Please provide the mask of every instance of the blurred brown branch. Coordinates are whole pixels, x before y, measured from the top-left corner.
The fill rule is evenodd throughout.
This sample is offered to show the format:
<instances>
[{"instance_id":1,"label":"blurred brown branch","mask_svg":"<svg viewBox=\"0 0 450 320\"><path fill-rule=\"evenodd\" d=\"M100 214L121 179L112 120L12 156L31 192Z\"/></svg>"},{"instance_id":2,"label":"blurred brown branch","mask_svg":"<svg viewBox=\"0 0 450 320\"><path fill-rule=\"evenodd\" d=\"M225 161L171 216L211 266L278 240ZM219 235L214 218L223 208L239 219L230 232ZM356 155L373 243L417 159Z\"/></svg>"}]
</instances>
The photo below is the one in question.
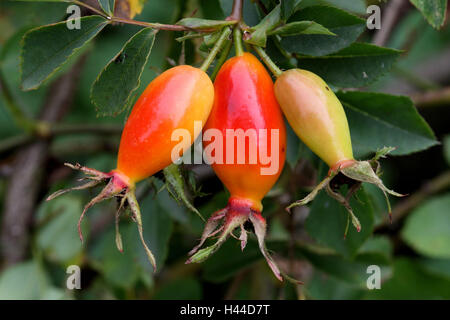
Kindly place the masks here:
<instances>
[{"instance_id":1,"label":"blurred brown branch","mask_svg":"<svg viewBox=\"0 0 450 320\"><path fill-rule=\"evenodd\" d=\"M438 176L429 181L422 186L419 190L398 203L392 210L392 222L394 223L400 220L407 214L411 211L418 206L430 196L450 188L450 170L447 170ZM389 219L385 218L381 224L376 227L379 229L390 225Z\"/></svg>"},{"instance_id":2,"label":"blurred brown branch","mask_svg":"<svg viewBox=\"0 0 450 320\"><path fill-rule=\"evenodd\" d=\"M436 84L445 83L450 80L450 47L447 48L433 55L430 55L427 59L410 70L409 73L424 82ZM384 92L394 94L412 95L418 92L417 83L410 81L410 79L406 79L402 81L402 79L399 79L394 82L391 82L380 90Z\"/></svg>"},{"instance_id":3,"label":"blurred brown branch","mask_svg":"<svg viewBox=\"0 0 450 320\"><path fill-rule=\"evenodd\" d=\"M42 179L43 170L48 153L50 143L46 140L39 140L19 151L15 160L13 172L9 179L5 197L2 226L0 236L2 247L2 252L3 262L5 266L14 264L25 259L30 236L28 230L32 220L35 209L36 202ZM39 120L51 123L61 120L68 111L73 101L80 74L87 56L82 56L74 66L68 72L57 79L50 86L45 103L40 113Z\"/></svg>"},{"instance_id":4,"label":"blurred brown branch","mask_svg":"<svg viewBox=\"0 0 450 320\"><path fill-rule=\"evenodd\" d=\"M14 136L9 138L3 139L0 143L0 154L14 149L20 147L24 146L28 144L33 141L34 137L31 135L25 134L21 134L23 135Z\"/></svg>"},{"instance_id":5,"label":"blurred brown branch","mask_svg":"<svg viewBox=\"0 0 450 320\"><path fill-rule=\"evenodd\" d=\"M40 130L36 131L34 135L30 134L24 134L5 139L0 142L0 153L3 153L43 138L51 138L55 136L61 135L78 133L85 134L97 134L101 135L120 134L124 126L113 124L59 124L43 123Z\"/></svg>"},{"instance_id":6,"label":"blurred brown branch","mask_svg":"<svg viewBox=\"0 0 450 320\"><path fill-rule=\"evenodd\" d=\"M83 139L56 144L52 144L51 149L51 156L57 159L62 162L67 161L68 157L83 155L95 155L102 152L108 152L106 153L116 154L118 149L119 144L117 139L110 139L101 137L97 138L91 137L88 143Z\"/></svg>"},{"instance_id":7,"label":"blurred brown branch","mask_svg":"<svg viewBox=\"0 0 450 320\"><path fill-rule=\"evenodd\" d=\"M405 0L390 0L387 4L383 9L383 13L381 21L381 29L377 30L374 36L373 41L374 44L380 46L384 46L387 42L395 25L398 21L400 16L404 9L408 6L409 2Z\"/></svg>"},{"instance_id":8,"label":"blurred brown branch","mask_svg":"<svg viewBox=\"0 0 450 320\"><path fill-rule=\"evenodd\" d=\"M245 268L239 272L235 275L228 288L225 294L224 299L225 300L231 300L235 299L237 293L242 284L247 278L250 271L250 269L249 268Z\"/></svg>"},{"instance_id":9,"label":"blurred brown branch","mask_svg":"<svg viewBox=\"0 0 450 320\"><path fill-rule=\"evenodd\" d=\"M181 25L173 24L149 23L151 22L140 21L129 19L129 7L121 5L117 6L120 10L115 10L114 15L110 17L105 13L101 9L97 2L87 1L80 1L74 0L73 3L77 4L86 8L94 13L104 17L115 23L122 23L141 26L145 27L149 27L158 30L181 31L208 32L215 31L211 29L206 29L202 30L189 28ZM124 1L118 1L118 5L119 4L127 3ZM119 13L122 16L118 16Z\"/></svg>"},{"instance_id":10,"label":"blurred brown branch","mask_svg":"<svg viewBox=\"0 0 450 320\"><path fill-rule=\"evenodd\" d=\"M448 87L438 90L428 91L424 93L420 93L412 95L412 99L417 107L421 108L428 107L433 107L446 105L450 105L450 87Z\"/></svg>"}]
</instances>

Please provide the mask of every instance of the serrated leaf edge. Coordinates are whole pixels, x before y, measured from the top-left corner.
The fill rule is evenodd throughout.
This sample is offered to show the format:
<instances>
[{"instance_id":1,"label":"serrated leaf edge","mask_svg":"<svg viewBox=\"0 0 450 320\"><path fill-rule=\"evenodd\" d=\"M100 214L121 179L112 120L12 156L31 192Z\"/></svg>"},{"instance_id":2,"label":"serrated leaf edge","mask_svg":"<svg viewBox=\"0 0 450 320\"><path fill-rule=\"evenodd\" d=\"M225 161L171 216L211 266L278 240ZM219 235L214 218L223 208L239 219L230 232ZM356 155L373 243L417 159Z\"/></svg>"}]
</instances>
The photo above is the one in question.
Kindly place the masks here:
<instances>
[{"instance_id":1,"label":"serrated leaf edge","mask_svg":"<svg viewBox=\"0 0 450 320\"><path fill-rule=\"evenodd\" d=\"M147 63L153 47L157 32L157 30L155 30L149 35L153 37L152 42L144 63L143 63L136 85L129 93L126 99L124 106L120 110L113 113L104 112L100 112L101 107L98 103L94 101L93 94L94 87L98 82L101 76L108 66L116 60L119 55L123 52L125 48L136 36L145 31L153 29L151 28L144 28L136 33L129 39L127 41L121 49L105 66L100 72L91 86L90 93L90 99L96 110L98 116L116 116L121 113L128 108L131 102L130 98L135 91L140 87L140 81L144 68Z\"/></svg>"},{"instance_id":2,"label":"serrated leaf edge","mask_svg":"<svg viewBox=\"0 0 450 320\"><path fill-rule=\"evenodd\" d=\"M20 86L23 91L27 91L34 90L38 88L49 79L58 71L60 70L63 65L83 47L97 35L106 25L111 22L98 15L94 15L92 16L82 17L79 19L88 18L99 17L105 20L102 27L89 39L85 43L79 47L73 50L71 54L67 56L66 61L61 64L57 67L49 74L35 86L24 89L23 86L23 54L25 51L24 46L26 37L32 32L41 29L54 26L60 24L64 24L68 21L64 21L37 27L30 30L25 33L20 42L19 68L20 74ZM97 25L100 26L101 24Z\"/></svg>"}]
</instances>

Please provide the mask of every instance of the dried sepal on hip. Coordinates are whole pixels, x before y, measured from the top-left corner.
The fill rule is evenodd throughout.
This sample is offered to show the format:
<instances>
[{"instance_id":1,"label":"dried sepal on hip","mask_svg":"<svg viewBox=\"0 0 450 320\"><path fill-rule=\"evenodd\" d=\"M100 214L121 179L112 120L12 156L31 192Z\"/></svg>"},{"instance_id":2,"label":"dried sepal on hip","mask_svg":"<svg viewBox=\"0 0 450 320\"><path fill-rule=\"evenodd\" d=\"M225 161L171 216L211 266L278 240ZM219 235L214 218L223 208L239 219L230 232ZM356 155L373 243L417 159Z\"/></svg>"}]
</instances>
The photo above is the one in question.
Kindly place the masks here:
<instances>
[{"instance_id":1,"label":"dried sepal on hip","mask_svg":"<svg viewBox=\"0 0 450 320\"><path fill-rule=\"evenodd\" d=\"M240 241L241 245L241 250L244 250L248 240L247 229L246 231L244 225L248 220L252 223L257 240L259 248L271 270L278 280L282 281L285 279L296 284L302 284L302 282L291 277L282 272L273 258L269 253L265 243L266 231L267 227L265 219L260 212L252 208L235 204L232 199L225 208L213 213L207 221L203 232L199 244L192 249L189 253L190 257L185 263L198 263L202 262L219 249L221 246L230 235ZM217 241L213 245L200 249L207 239L213 237L219 233ZM240 237L233 236L233 231L238 228L240 229Z\"/></svg>"},{"instance_id":2,"label":"dried sepal on hip","mask_svg":"<svg viewBox=\"0 0 450 320\"><path fill-rule=\"evenodd\" d=\"M117 172L113 171L106 173L77 164L73 165L65 162L65 165L75 170L79 170L88 176L80 180L88 180L90 181L80 186L57 191L49 196L46 200L49 201L66 193L75 190L81 190L97 186L102 183L107 183L101 192L86 204L80 216L78 223L78 231L80 239L83 243L83 237L81 227L82 221L88 209L96 204L108 199L115 197L120 199L119 207L115 215L115 223L116 245L119 251L123 253L123 245L121 236L119 230L119 219L121 211L127 203L131 211L133 220L137 223L140 239L143 245L149 261L156 273L156 261L151 251L146 244L143 235L143 229L140 208L135 196L135 191L134 186L131 186L125 181L121 177Z\"/></svg>"},{"instance_id":3,"label":"dried sepal on hip","mask_svg":"<svg viewBox=\"0 0 450 320\"><path fill-rule=\"evenodd\" d=\"M388 196L390 194L399 197L403 197L404 195L389 189L385 186L379 176L380 174L380 165L378 161L381 158L385 158L387 154L395 149L391 147L385 147L378 150L375 155L371 160L363 161L354 161L348 162L346 166L338 166L334 169L330 169L329 174L304 198L293 203L286 208L288 211L295 206L304 205L312 201L322 189L326 190L329 196L336 200L345 207L353 224L359 233L361 229L361 225L358 219L355 215L349 203L350 197L357 192L363 182L376 185L384 194L386 201L390 220L392 221L392 217L391 208ZM339 173L355 182L353 183L345 197L330 186L330 184ZM348 227L347 225L344 237L347 233Z\"/></svg>"}]
</instances>

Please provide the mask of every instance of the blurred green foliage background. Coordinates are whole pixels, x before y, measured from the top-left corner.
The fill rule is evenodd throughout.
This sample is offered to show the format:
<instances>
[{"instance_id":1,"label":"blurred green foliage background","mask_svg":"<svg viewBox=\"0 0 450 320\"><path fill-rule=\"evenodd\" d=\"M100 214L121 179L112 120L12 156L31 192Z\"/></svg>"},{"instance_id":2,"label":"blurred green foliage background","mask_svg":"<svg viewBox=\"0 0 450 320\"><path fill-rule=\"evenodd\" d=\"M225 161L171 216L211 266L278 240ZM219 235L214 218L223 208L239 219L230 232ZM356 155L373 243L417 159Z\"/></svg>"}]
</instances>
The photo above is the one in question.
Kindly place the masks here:
<instances>
[{"instance_id":1,"label":"blurred green foliage background","mask_svg":"<svg viewBox=\"0 0 450 320\"><path fill-rule=\"evenodd\" d=\"M2 229L0 283L0 299L352 299L450 299L450 93L450 28L447 24L439 31L430 26L412 5L407 5L402 10L385 46L404 50L391 72L362 90L408 95L416 102L417 110L430 125L441 144L419 153L390 157L383 161L383 179L390 188L409 195L403 199L393 199L394 223L387 223L385 203L381 193L368 185L354 202L355 212L360 212L363 230L359 235L353 230L343 239L342 218L346 212L324 194L317 198L311 208L298 208L289 216L284 209L287 204L303 195L324 169L323 165L290 131L288 162L279 182L264 200L264 214L269 222L268 246L283 269L306 282L300 286L278 282L267 267L252 237L243 253L236 239L229 239L219 251L203 264L184 265L187 253L197 242L204 225L198 217L171 198L166 190L155 192L163 185L157 177L141 182L138 189L146 241L154 252L160 269L154 276L139 240L135 225L128 216L120 221L125 253L118 252L114 244L114 215L117 204L113 201L100 204L88 211L83 227L86 242L83 246L79 241L76 225L83 206L94 194L88 191L74 192L47 203L45 197L60 188L72 185L81 177L63 166L64 162L78 163L104 171L114 168L120 130L106 133L82 132L55 136L50 140L30 185L25 185L21 192L11 190L11 180L28 174L26 168L17 166L17 160L31 144L10 148L11 139L24 134L5 105L5 99L0 99L0 198ZM67 3L1 1L0 6L0 74L15 102L32 118L38 117L58 88L56 84L66 72L78 78L64 118L60 122L66 124L107 124L119 129L124 123L127 111L116 117L99 117L89 98L91 85L102 69L140 27L127 25L108 26L85 48L70 59L53 79L37 90L24 92L20 88L19 64L20 42L24 33L34 27L60 21L66 17ZM188 40L183 46L174 39L182 33L160 31L157 36L149 61L144 70L136 97L155 76L175 63L200 64L204 55L198 48L202 41ZM204 0L148 0L137 20L165 23L173 23L188 15L213 19L224 19L232 1ZM205 196L194 198L194 204L206 218L227 203L227 193L220 182L205 164L191 168ZM6 251L23 250L23 245L7 241L6 232L15 226L4 224L8 200L29 202L31 214L24 224L25 252L13 259ZM81 290L66 290L67 266L75 264L81 266ZM364 17L367 4L362 1L322 1ZM367 265L381 266L382 282L380 290L367 290ZM263 15L256 4L246 0L244 18L249 25L255 25ZM371 42L375 32L367 30L360 36L359 41ZM269 6L274 1L262 1Z\"/></svg>"}]
</instances>

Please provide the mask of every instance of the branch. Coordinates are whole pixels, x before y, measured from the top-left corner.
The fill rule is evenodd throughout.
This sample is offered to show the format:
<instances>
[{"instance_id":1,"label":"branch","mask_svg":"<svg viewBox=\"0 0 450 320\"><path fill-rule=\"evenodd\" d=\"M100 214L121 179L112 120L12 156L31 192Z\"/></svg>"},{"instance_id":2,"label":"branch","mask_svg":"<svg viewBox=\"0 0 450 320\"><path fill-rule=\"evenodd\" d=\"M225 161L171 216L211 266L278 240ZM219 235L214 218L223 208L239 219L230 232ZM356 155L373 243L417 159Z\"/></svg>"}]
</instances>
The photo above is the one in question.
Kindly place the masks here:
<instances>
[{"instance_id":1,"label":"branch","mask_svg":"<svg viewBox=\"0 0 450 320\"><path fill-rule=\"evenodd\" d=\"M450 78L450 46L440 52L430 56L419 64L408 71L423 83L435 84L448 82ZM390 82L380 90L386 93L407 95L411 95L417 92L417 84L415 81L411 83L408 79L404 81L400 79L394 82Z\"/></svg>"},{"instance_id":2,"label":"branch","mask_svg":"<svg viewBox=\"0 0 450 320\"><path fill-rule=\"evenodd\" d=\"M450 187L450 170L448 170L424 184L419 190L405 199L401 201L394 207L392 211L392 215L393 223L398 221L410 212L424 201L428 199L430 196L445 190ZM390 225L389 219L385 218L381 224L376 227L376 230Z\"/></svg>"},{"instance_id":3,"label":"branch","mask_svg":"<svg viewBox=\"0 0 450 320\"><path fill-rule=\"evenodd\" d=\"M209 32L212 30L210 29L204 30L194 29L187 27L179 25L162 24L158 23L152 23L140 21L124 18L113 17L112 16L111 21L121 23L136 25L147 27L151 27L151 28L160 30L177 31L186 31L205 32Z\"/></svg>"},{"instance_id":4,"label":"branch","mask_svg":"<svg viewBox=\"0 0 450 320\"><path fill-rule=\"evenodd\" d=\"M24 146L30 143L36 139L31 135L25 134L21 134L23 135L19 135L7 138L1 141L0 142L0 154L16 149L16 148Z\"/></svg>"},{"instance_id":5,"label":"branch","mask_svg":"<svg viewBox=\"0 0 450 320\"><path fill-rule=\"evenodd\" d=\"M225 27L222 31L219 38L216 42L214 46L200 67L200 69L206 72L220 50L222 50L224 45L228 38L231 33L231 29L229 27Z\"/></svg>"},{"instance_id":6,"label":"branch","mask_svg":"<svg viewBox=\"0 0 450 320\"><path fill-rule=\"evenodd\" d=\"M144 27L149 27L160 30L179 31L189 31L204 32L201 30L194 29L179 25L168 24L152 23L124 18L114 16L110 17L106 14L100 10L89 5L83 2L75 0L73 3L82 6L103 17L113 22L120 23L143 26ZM212 30L204 30L205 33Z\"/></svg>"},{"instance_id":7,"label":"branch","mask_svg":"<svg viewBox=\"0 0 450 320\"><path fill-rule=\"evenodd\" d=\"M407 1L403 0L390 0L386 6L383 11L382 20L381 19L382 27L375 34L373 40L373 44L380 46L384 46L389 39L392 30L397 22L399 17L402 10L408 3Z\"/></svg>"},{"instance_id":8,"label":"branch","mask_svg":"<svg viewBox=\"0 0 450 320\"><path fill-rule=\"evenodd\" d=\"M108 18L107 16L102 10L95 8L92 6L84 2L80 1L74 0L73 3L84 7L87 9L91 10L93 12L106 18Z\"/></svg>"},{"instance_id":9,"label":"branch","mask_svg":"<svg viewBox=\"0 0 450 320\"><path fill-rule=\"evenodd\" d=\"M230 15L226 20L234 20L239 22L243 19L242 18L243 0L234 0L231 14Z\"/></svg>"},{"instance_id":10,"label":"branch","mask_svg":"<svg viewBox=\"0 0 450 320\"><path fill-rule=\"evenodd\" d=\"M238 291L242 284L247 278L250 270L249 268L244 268L244 269L238 272L233 279L227 290L223 299L226 300L233 300L238 292Z\"/></svg>"},{"instance_id":11,"label":"branch","mask_svg":"<svg viewBox=\"0 0 450 320\"><path fill-rule=\"evenodd\" d=\"M428 107L434 107L439 106L450 105L450 87L447 87L440 90L428 91L429 92L415 94L411 97L417 107L421 108Z\"/></svg>"},{"instance_id":12,"label":"branch","mask_svg":"<svg viewBox=\"0 0 450 320\"><path fill-rule=\"evenodd\" d=\"M12 265L25 259L27 252L29 241L29 229L35 210L36 202L42 179L43 170L48 153L49 146L47 140L39 140L26 147L18 154L14 164L13 172L9 180L6 192L2 218L3 220L0 237L2 248L3 261L5 266ZM87 56L82 56L78 62L73 66L69 72L55 80L50 87L48 92L46 101L39 117L41 121L50 122L54 122L59 120L67 113L69 108L73 101L80 74Z\"/></svg>"},{"instance_id":13,"label":"branch","mask_svg":"<svg viewBox=\"0 0 450 320\"><path fill-rule=\"evenodd\" d=\"M122 132L123 126L114 124L54 124L41 122L39 127L41 128L33 134L24 134L5 139L0 142L0 154L4 153L23 146L42 138L52 138L56 136L76 133L85 134L95 134L102 135L119 134Z\"/></svg>"}]
</instances>

